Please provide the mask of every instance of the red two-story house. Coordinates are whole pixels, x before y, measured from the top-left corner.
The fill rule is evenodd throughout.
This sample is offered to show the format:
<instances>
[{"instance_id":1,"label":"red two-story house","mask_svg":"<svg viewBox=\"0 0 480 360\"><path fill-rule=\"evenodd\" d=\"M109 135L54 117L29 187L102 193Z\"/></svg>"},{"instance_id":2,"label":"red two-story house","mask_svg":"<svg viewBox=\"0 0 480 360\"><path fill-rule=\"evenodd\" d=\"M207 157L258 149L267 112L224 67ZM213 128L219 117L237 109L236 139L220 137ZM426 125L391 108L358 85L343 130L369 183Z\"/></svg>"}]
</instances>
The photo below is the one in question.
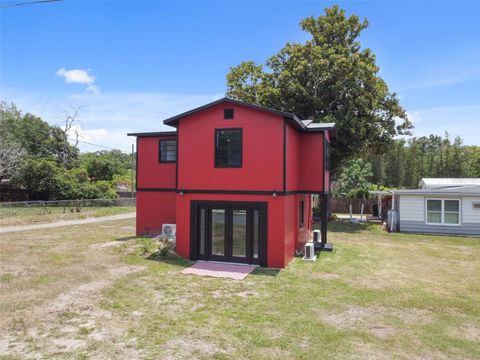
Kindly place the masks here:
<instances>
[{"instance_id":1,"label":"red two-story house","mask_svg":"<svg viewBox=\"0 0 480 360\"><path fill-rule=\"evenodd\" d=\"M320 124L298 119L295 115L230 99L225 98L165 120L164 124L171 126L177 131L128 134L137 137L137 212L136 229L137 235L162 233L162 224L176 224L176 250L184 258L255 264L278 268L284 268L311 236L312 222L312 195L319 195L324 205L322 213L322 237L326 240L326 201L329 190L329 141L335 134L334 124Z\"/></svg>"}]
</instances>

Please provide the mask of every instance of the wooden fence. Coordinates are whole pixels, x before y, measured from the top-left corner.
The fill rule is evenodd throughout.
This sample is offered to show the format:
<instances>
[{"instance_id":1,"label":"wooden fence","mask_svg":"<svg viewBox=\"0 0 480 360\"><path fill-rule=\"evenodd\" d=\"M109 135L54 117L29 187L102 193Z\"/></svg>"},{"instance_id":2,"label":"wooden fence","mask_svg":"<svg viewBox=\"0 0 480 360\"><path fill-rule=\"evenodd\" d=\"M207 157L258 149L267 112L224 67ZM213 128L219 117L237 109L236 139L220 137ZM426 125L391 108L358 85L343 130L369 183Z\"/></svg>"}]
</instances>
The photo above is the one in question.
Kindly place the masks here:
<instances>
[{"instance_id":1,"label":"wooden fence","mask_svg":"<svg viewBox=\"0 0 480 360\"><path fill-rule=\"evenodd\" d=\"M365 200L361 199L339 198L332 197L330 200L330 211L333 213L350 213L349 206L352 203L353 213L358 215L361 211L361 205L364 204L364 214L372 214L372 207L377 204L377 198L372 198Z\"/></svg>"}]
</instances>

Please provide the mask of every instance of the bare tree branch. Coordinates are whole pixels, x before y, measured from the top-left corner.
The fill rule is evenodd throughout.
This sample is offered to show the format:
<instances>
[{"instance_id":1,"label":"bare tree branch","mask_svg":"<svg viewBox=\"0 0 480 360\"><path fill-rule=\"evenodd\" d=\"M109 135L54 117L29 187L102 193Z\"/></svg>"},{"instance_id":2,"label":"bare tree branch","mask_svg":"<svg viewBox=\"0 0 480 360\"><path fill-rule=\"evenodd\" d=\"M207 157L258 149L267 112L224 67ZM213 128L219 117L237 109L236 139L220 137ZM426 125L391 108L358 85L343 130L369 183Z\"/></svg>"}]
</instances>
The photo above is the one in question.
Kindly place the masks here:
<instances>
[{"instance_id":1,"label":"bare tree branch","mask_svg":"<svg viewBox=\"0 0 480 360\"><path fill-rule=\"evenodd\" d=\"M10 177L15 175L18 170L17 166L23 156L25 152L21 146L15 143L9 142L4 138L0 135L0 180L8 176Z\"/></svg>"}]
</instances>

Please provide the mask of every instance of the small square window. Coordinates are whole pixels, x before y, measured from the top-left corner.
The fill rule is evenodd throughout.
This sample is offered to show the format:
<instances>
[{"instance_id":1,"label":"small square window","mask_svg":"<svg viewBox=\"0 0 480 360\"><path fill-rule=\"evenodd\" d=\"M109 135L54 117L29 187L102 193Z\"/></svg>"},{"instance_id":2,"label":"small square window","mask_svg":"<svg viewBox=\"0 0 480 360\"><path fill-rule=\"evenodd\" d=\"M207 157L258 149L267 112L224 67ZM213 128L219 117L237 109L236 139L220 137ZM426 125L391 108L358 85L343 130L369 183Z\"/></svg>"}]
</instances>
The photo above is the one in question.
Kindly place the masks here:
<instances>
[{"instance_id":1,"label":"small square window","mask_svg":"<svg viewBox=\"0 0 480 360\"><path fill-rule=\"evenodd\" d=\"M159 143L159 160L161 163L176 162L176 157L177 153L176 144L177 146L176 140L160 140Z\"/></svg>"},{"instance_id":2,"label":"small square window","mask_svg":"<svg viewBox=\"0 0 480 360\"><path fill-rule=\"evenodd\" d=\"M304 228L305 224L305 204L303 200L302 199L299 203L299 228Z\"/></svg>"},{"instance_id":3,"label":"small square window","mask_svg":"<svg viewBox=\"0 0 480 360\"><path fill-rule=\"evenodd\" d=\"M224 109L224 119L234 119L234 109Z\"/></svg>"}]
</instances>

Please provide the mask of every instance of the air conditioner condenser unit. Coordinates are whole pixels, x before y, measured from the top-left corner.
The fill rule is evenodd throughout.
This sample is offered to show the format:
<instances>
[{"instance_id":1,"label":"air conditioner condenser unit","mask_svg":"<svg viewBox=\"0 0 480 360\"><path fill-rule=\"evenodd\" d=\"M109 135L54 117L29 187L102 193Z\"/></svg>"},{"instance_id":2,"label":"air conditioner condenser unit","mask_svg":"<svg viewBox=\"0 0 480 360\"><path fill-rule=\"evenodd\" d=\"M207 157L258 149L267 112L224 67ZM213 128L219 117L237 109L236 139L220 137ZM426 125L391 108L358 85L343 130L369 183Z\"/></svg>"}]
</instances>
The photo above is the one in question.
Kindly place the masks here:
<instances>
[{"instance_id":1,"label":"air conditioner condenser unit","mask_svg":"<svg viewBox=\"0 0 480 360\"><path fill-rule=\"evenodd\" d=\"M176 224L163 224L162 227L162 235L168 238L175 238L176 236Z\"/></svg>"},{"instance_id":2,"label":"air conditioner condenser unit","mask_svg":"<svg viewBox=\"0 0 480 360\"><path fill-rule=\"evenodd\" d=\"M304 249L304 256L302 259L306 261L316 261L317 256L314 253L314 244L311 242L307 243L306 242Z\"/></svg>"}]
</instances>

